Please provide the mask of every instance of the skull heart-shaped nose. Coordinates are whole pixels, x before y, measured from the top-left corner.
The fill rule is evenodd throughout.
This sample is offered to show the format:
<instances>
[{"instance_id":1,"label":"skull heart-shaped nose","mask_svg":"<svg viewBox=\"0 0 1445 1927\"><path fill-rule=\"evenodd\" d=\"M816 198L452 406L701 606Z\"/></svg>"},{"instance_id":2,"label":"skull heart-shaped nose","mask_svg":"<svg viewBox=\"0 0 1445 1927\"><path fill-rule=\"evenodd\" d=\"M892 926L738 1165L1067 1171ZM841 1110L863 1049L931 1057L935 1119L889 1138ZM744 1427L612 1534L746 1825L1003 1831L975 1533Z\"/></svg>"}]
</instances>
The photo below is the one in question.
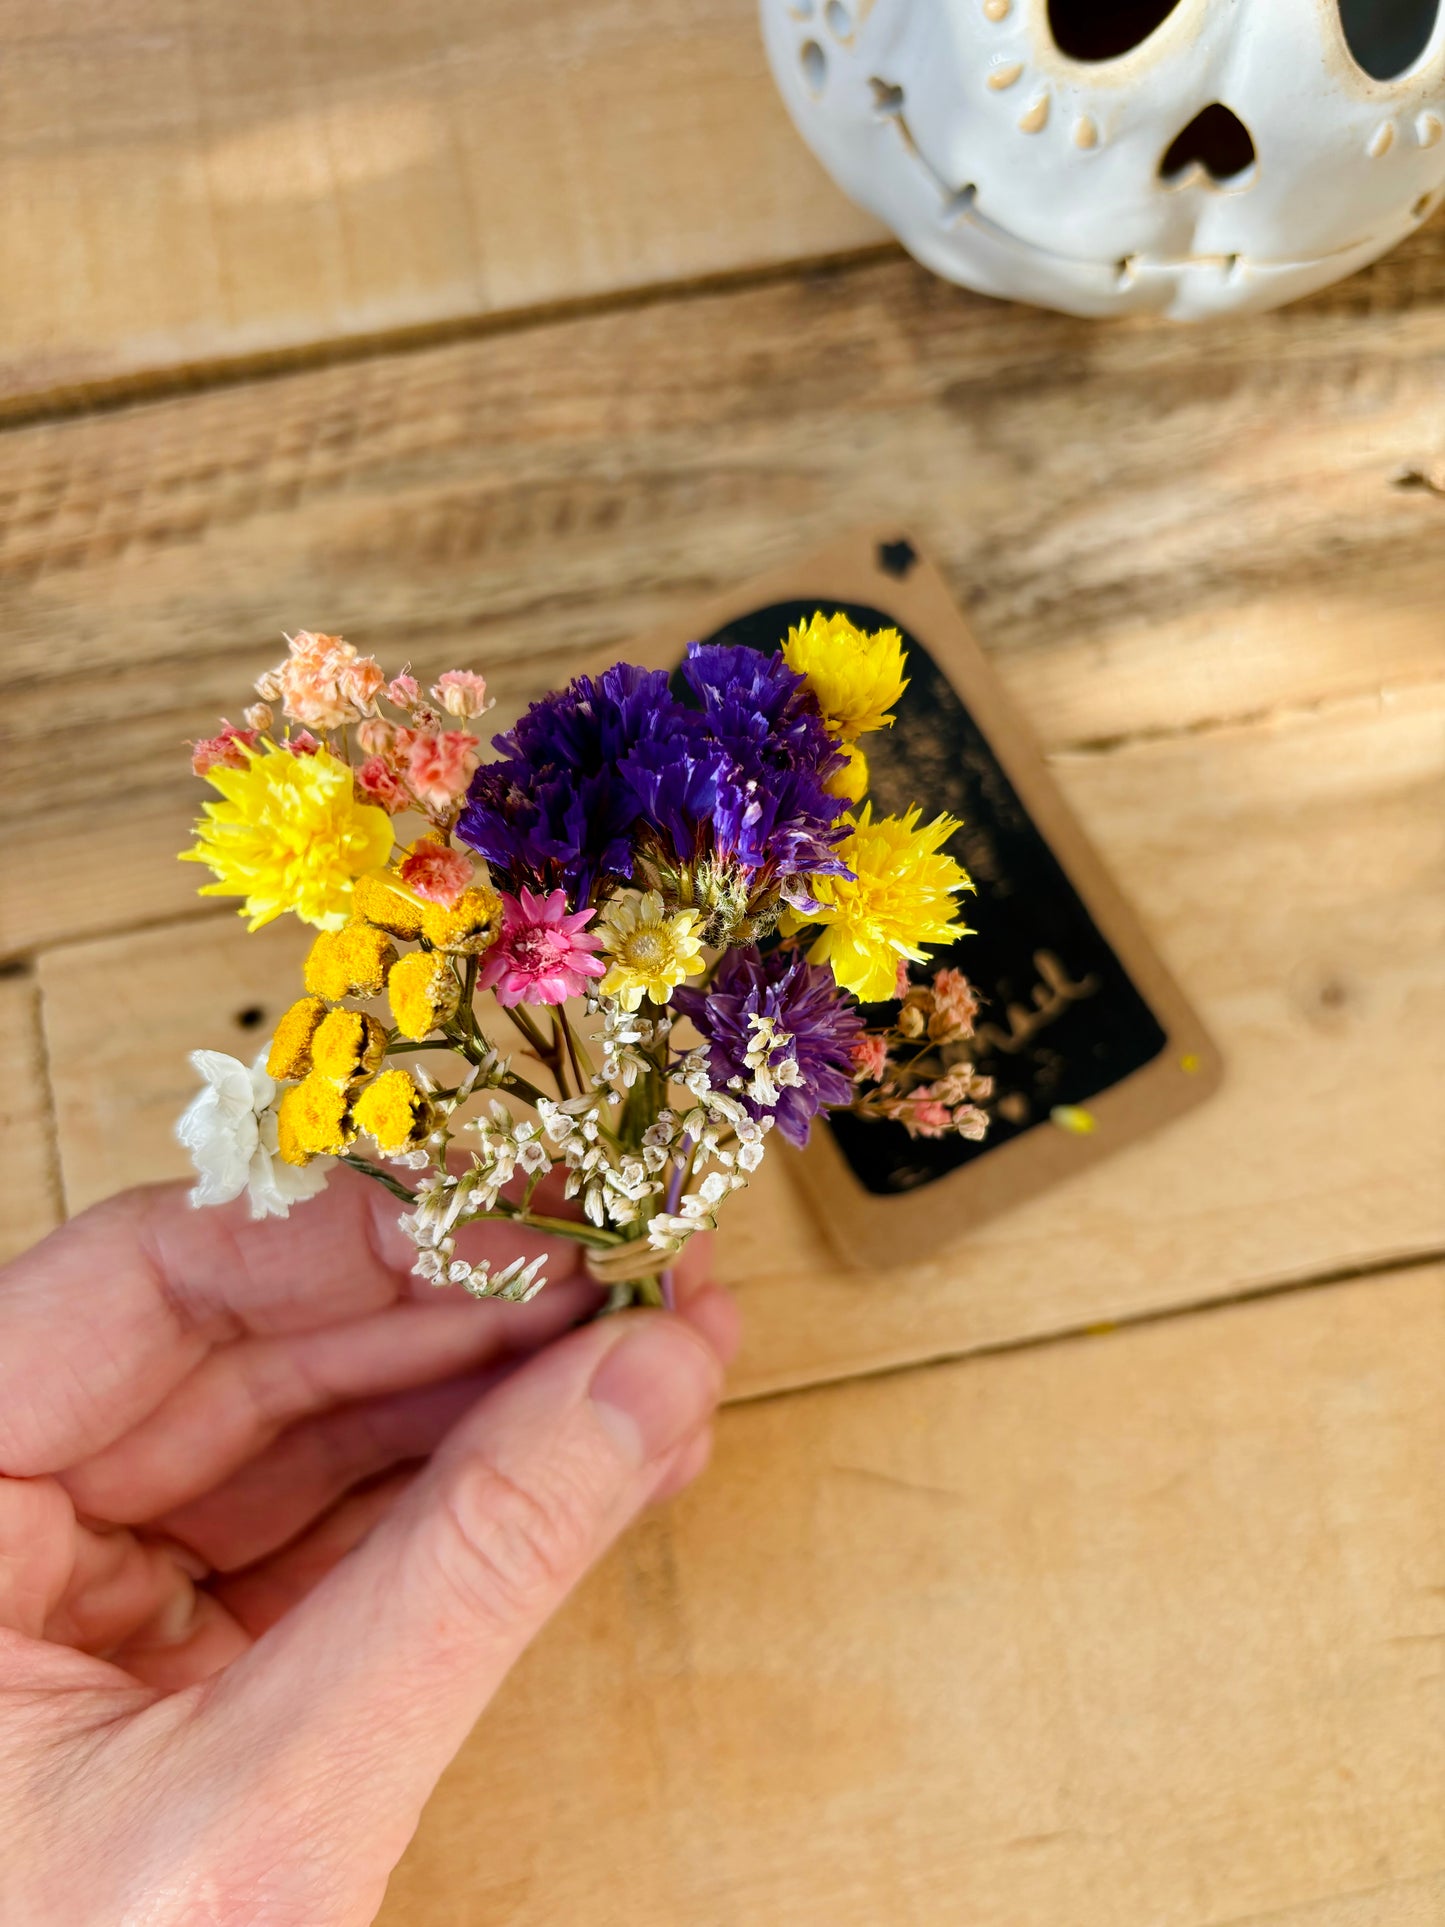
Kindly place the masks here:
<instances>
[{"instance_id":1,"label":"skull heart-shaped nose","mask_svg":"<svg viewBox=\"0 0 1445 1927\"><path fill-rule=\"evenodd\" d=\"M1216 101L1202 110L1173 140L1160 162L1160 175L1168 185L1174 186L1202 178L1207 185L1236 188L1243 185L1258 159L1255 143L1243 121L1225 104Z\"/></svg>"}]
</instances>

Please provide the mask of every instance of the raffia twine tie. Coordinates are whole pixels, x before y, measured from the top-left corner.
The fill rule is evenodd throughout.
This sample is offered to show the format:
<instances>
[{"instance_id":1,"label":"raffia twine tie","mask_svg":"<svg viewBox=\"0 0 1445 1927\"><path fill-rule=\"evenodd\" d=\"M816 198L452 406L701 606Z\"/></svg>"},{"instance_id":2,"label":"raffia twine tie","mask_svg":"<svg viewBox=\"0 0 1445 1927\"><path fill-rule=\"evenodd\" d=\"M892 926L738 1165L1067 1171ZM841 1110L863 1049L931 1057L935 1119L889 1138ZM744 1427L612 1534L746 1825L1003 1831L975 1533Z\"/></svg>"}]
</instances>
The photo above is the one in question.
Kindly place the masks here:
<instances>
[{"instance_id":1,"label":"raffia twine tie","mask_svg":"<svg viewBox=\"0 0 1445 1927\"><path fill-rule=\"evenodd\" d=\"M645 1235L620 1245L602 1249L586 1247L586 1269L595 1282L609 1286L659 1276L677 1262L677 1254L656 1250Z\"/></svg>"}]
</instances>

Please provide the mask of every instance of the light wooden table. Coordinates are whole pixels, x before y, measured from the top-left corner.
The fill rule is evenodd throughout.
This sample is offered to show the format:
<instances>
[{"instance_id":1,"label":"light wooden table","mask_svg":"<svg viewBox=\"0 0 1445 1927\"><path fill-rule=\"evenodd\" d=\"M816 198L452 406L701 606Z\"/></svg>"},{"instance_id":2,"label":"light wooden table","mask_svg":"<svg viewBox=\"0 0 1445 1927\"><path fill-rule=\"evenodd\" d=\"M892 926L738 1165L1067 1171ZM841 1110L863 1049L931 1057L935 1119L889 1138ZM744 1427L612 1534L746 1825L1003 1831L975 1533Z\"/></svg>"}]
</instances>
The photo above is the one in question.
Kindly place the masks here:
<instances>
[{"instance_id":1,"label":"light wooden table","mask_svg":"<svg viewBox=\"0 0 1445 1927\"><path fill-rule=\"evenodd\" d=\"M275 653L283 625L337 628L389 659L475 661L514 711L578 660L864 519L906 523L940 560L1082 818L1229 1054L1226 1095L1172 1131L907 1272L861 1276L836 1260L775 1172L747 1200L722 1255L749 1327L713 1477L615 1554L532 1653L437 1795L387 1902L389 1927L756 1927L1428 1927L1445 1911L1445 501L1393 478L1445 467L1445 230L1438 222L1373 271L1294 310L1202 331L1087 324L970 299L915 270L814 169L770 93L747 0L711 10L634 0L290 7L0 3L0 730L0 1146L7 1250L116 1186L180 1169L170 1134L194 1044L242 1050L291 992L295 937L249 942L173 862L196 798L181 750Z\"/></svg>"}]
</instances>

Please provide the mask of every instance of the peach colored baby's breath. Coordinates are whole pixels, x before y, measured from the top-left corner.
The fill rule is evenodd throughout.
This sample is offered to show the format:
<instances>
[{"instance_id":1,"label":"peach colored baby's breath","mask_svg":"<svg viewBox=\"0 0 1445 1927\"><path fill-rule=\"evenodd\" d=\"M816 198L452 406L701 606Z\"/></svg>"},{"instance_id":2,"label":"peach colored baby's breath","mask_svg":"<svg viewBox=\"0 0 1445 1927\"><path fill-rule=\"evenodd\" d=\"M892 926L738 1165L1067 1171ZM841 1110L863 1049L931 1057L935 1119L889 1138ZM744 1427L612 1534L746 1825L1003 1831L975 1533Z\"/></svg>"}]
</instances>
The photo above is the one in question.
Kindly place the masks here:
<instances>
[{"instance_id":1,"label":"peach colored baby's breath","mask_svg":"<svg viewBox=\"0 0 1445 1927\"><path fill-rule=\"evenodd\" d=\"M474 874L474 864L458 850L424 838L410 849L399 866L399 876L418 896L450 909L471 882Z\"/></svg>"},{"instance_id":2,"label":"peach colored baby's breath","mask_svg":"<svg viewBox=\"0 0 1445 1927\"><path fill-rule=\"evenodd\" d=\"M888 1063L888 1047L886 1038L881 1035L865 1034L857 1040L852 1049L852 1056L855 1078L859 1081L881 1081L886 1071Z\"/></svg>"},{"instance_id":3,"label":"peach colored baby's breath","mask_svg":"<svg viewBox=\"0 0 1445 1927\"><path fill-rule=\"evenodd\" d=\"M412 791L431 809L443 811L461 802L480 759L479 743L467 732L451 731L436 732L402 729L397 732L396 753Z\"/></svg>"},{"instance_id":4,"label":"peach colored baby's breath","mask_svg":"<svg viewBox=\"0 0 1445 1927\"><path fill-rule=\"evenodd\" d=\"M356 721L373 702L383 683L382 672L371 658L364 658L340 637L302 631L290 640L288 658L273 674L287 716L310 727L329 731ZM259 683L260 694L268 693Z\"/></svg>"},{"instance_id":5,"label":"peach colored baby's breath","mask_svg":"<svg viewBox=\"0 0 1445 1927\"><path fill-rule=\"evenodd\" d=\"M357 727L356 734L357 745L366 756L388 756L393 749L396 735L396 726L382 717L364 719Z\"/></svg>"},{"instance_id":6,"label":"peach colored baby's breath","mask_svg":"<svg viewBox=\"0 0 1445 1927\"><path fill-rule=\"evenodd\" d=\"M462 719L476 718L488 709L487 686L484 677L471 671L452 670L442 674L431 691L432 698L450 715Z\"/></svg>"},{"instance_id":7,"label":"peach colored baby's breath","mask_svg":"<svg viewBox=\"0 0 1445 1927\"><path fill-rule=\"evenodd\" d=\"M396 707L409 711L420 698L420 686L416 678L404 672L391 680L387 687L387 699Z\"/></svg>"},{"instance_id":8,"label":"peach colored baby's breath","mask_svg":"<svg viewBox=\"0 0 1445 1927\"><path fill-rule=\"evenodd\" d=\"M373 756L363 763L354 774L356 791L367 800L379 805L390 815L399 815L412 806L410 793L387 762L381 756Z\"/></svg>"}]
</instances>

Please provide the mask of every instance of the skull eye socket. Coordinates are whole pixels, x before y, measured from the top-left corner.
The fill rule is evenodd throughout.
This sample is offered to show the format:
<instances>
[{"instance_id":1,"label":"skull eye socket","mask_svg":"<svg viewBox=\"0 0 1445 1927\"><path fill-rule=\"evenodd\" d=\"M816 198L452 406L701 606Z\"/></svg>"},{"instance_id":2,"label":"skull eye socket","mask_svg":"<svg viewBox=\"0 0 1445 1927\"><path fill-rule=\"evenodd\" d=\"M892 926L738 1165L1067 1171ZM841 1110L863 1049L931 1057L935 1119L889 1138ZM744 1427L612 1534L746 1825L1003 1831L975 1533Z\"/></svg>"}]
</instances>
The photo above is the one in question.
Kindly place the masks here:
<instances>
[{"instance_id":1,"label":"skull eye socket","mask_svg":"<svg viewBox=\"0 0 1445 1927\"><path fill-rule=\"evenodd\" d=\"M1180 0L1049 0L1049 26L1058 49L1067 57L1083 62L1097 62L1118 58L1145 42L1175 10ZM1361 0L1367 8L1373 0Z\"/></svg>"},{"instance_id":2,"label":"skull eye socket","mask_svg":"<svg viewBox=\"0 0 1445 1927\"><path fill-rule=\"evenodd\" d=\"M1338 0L1344 35L1354 60L1367 75L1382 82L1396 79L1412 68L1428 48L1439 15L1441 0Z\"/></svg>"}]
</instances>

